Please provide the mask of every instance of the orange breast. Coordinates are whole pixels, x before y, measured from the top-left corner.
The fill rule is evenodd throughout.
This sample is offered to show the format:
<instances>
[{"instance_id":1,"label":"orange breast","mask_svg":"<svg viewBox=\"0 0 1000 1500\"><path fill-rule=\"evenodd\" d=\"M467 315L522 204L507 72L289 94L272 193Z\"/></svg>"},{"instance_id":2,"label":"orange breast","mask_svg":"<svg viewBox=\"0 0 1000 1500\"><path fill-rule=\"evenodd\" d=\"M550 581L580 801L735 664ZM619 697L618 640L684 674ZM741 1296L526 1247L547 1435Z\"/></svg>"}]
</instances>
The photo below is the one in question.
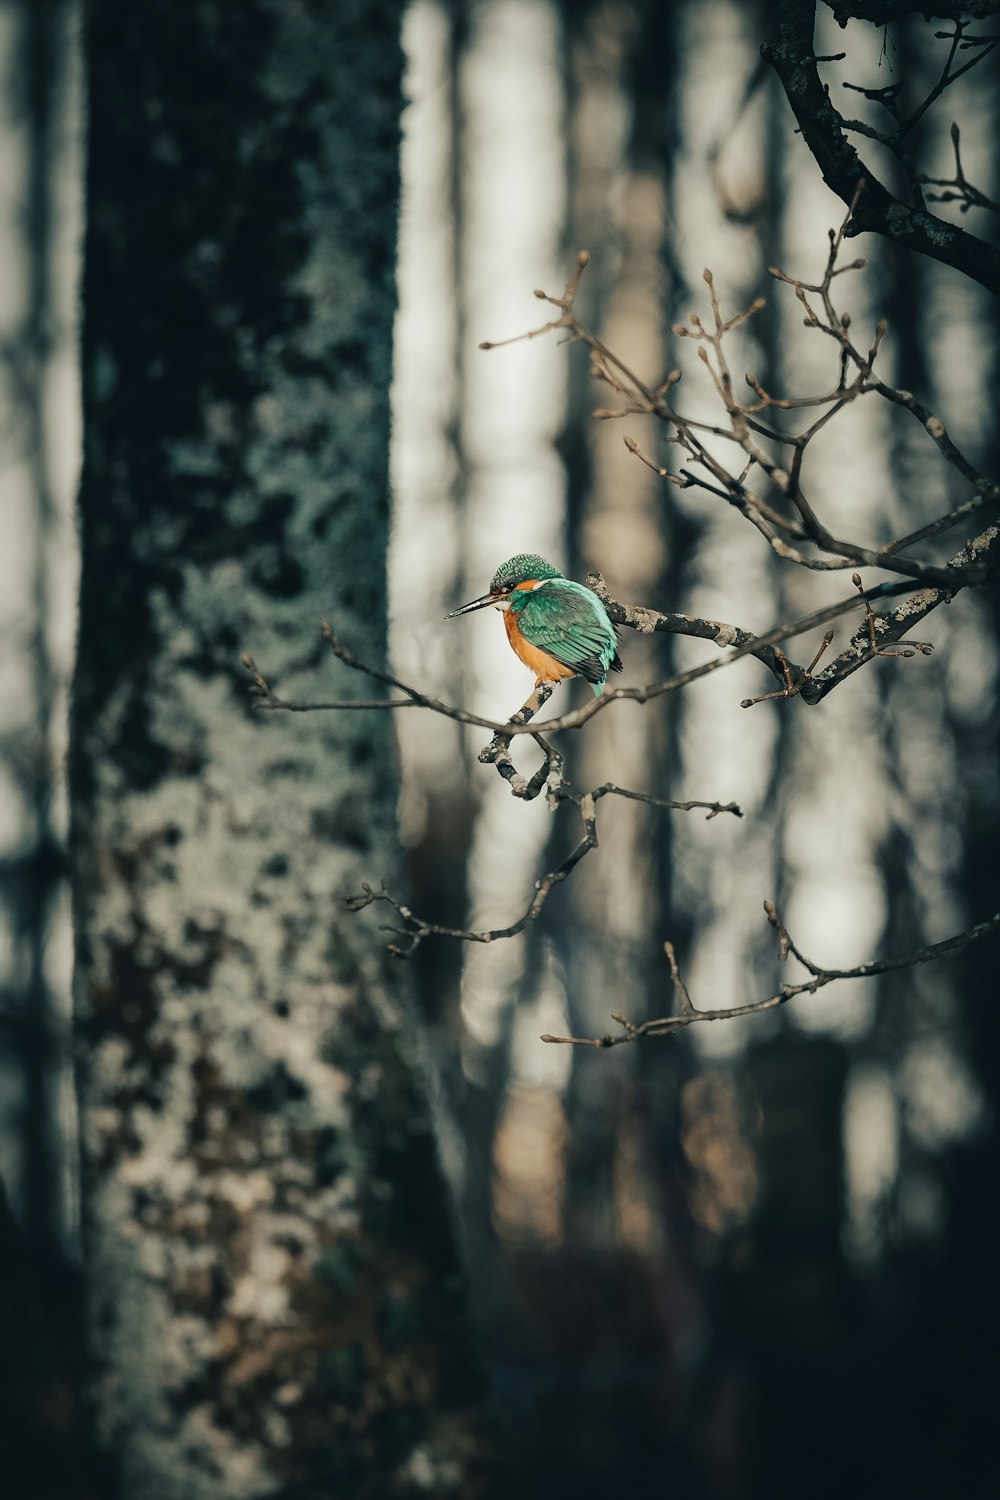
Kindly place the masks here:
<instances>
[{"instance_id":1,"label":"orange breast","mask_svg":"<svg viewBox=\"0 0 1000 1500\"><path fill-rule=\"evenodd\" d=\"M520 659L529 669L535 672L537 681L558 681L575 675L573 669L565 665L545 651L534 645L525 638L520 629L517 615L511 608L503 611L503 619L508 638L512 648Z\"/></svg>"}]
</instances>

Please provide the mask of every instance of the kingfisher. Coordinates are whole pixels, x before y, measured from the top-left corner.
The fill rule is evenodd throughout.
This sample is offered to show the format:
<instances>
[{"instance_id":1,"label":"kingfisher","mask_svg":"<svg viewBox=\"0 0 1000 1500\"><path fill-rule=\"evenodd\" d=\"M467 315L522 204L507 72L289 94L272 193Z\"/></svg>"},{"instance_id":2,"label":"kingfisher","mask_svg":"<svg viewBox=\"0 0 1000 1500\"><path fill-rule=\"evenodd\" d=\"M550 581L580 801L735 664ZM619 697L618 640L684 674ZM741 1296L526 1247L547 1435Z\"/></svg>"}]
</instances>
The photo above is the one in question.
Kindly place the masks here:
<instances>
[{"instance_id":1,"label":"kingfisher","mask_svg":"<svg viewBox=\"0 0 1000 1500\"><path fill-rule=\"evenodd\" d=\"M448 620L491 605L502 611L509 644L522 662L536 673L536 684L556 682L577 675L586 678L597 696L603 693L609 670L622 671L617 649L618 632L599 597L591 589L563 576L556 568L537 554L524 553L514 556L498 568L486 594L449 613Z\"/></svg>"}]
</instances>

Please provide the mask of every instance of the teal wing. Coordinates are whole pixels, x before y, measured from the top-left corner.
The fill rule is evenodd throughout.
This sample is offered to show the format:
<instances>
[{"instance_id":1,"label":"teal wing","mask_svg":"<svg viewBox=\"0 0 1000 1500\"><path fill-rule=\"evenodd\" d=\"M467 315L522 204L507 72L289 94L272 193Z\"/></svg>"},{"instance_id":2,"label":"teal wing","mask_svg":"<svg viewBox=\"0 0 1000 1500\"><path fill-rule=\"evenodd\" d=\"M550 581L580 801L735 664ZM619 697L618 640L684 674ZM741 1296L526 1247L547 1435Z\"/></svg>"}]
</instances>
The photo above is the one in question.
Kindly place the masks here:
<instances>
[{"instance_id":1,"label":"teal wing","mask_svg":"<svg viewBox=\"0 0 1000 1500\"><path fill-rule=\"evenodd\" d=\"M589 589L570 580L560 578L547 581L538 588L526 593L525 602L518 613L518 622L522 633L529 641L584 677L599 691L609 670L622 670L617 653L617 632L599 598Z\"/></svg>"}]
</instances>

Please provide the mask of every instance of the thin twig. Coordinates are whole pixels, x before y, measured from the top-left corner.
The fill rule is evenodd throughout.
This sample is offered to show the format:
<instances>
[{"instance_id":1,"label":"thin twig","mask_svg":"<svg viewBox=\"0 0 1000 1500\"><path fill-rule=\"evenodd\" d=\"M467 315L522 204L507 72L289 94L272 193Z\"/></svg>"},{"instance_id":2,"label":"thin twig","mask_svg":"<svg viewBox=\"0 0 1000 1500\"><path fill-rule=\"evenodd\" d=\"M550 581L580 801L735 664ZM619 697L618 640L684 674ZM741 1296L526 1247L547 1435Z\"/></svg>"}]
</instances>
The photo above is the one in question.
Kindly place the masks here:
<instances>
[{"instance_id":1,"label":"thin twig","mask_svg":"<svg viewBox=\"0 0 1000 1500\"><path fill-rule=\"evenodd\" d=\"M506 927L489 929L455 928L431 922L419 916L394 896L384 885L378 890L363 882L359 894L343 898L348 911L357 912L378 902L389 904L405 924L402 928L385 928L399 940L389 945L388 951L395 957L409 957L427 937L440 937L481 944L488 944L517 935L537 918L553 890L598 843L596 803L604 797L612 795L662 809L682 811L706 810L708 821L725 812L741 818L743 813L739 803L697 800L679 801L660 798L607 783L586 792L576 792L563 777L560 758L546 789L551 808L567 801L576 807L583 823L583 836L566 859L535 882L532 896L524 913ZM536 773L540 790L553 766L549 763ZM513 796L526 797L525 789L512 783Z\"/></svg>"},{"instance_id":2,"label":"thin twig","mask_svg":"<svg viewBox=\"0 0 1000 1500\"><path fill-rule=\"evenodd\" d=\"M806 957L791 939L772 900L764 903L769 922L779 937L779 961L786 961L791 954L807 971L811 978L802 982L783 984L777 992L763 999L738 1006L709 1010L696 1010L681 978L673 948L669 942L664 945L670 966L672 986L680 1008L676 1013L637 1024L612 1011L611 1018L623 1028L622 1034L588 1038L542 1034L542 1042L606 1049L643 1038L672 1035L693 1024L761 1014L780 1007L796 996L806 993L813 994L830 983L848 979L868 978L932 961L956 952L1000 930L1000 913L949 939L912 950L905 954L844 969L826 969Z\"/></svg>"}]
</instances>

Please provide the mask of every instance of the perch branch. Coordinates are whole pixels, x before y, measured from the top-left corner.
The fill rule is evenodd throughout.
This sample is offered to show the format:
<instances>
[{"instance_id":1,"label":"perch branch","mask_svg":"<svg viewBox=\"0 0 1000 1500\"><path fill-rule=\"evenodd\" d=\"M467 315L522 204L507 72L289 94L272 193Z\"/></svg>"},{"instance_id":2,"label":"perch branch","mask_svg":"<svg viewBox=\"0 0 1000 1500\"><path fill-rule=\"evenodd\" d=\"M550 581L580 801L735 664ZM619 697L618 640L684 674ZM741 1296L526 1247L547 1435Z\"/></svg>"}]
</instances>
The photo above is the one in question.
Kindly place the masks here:
<instances>
[{"instance_id":1,"label":"perch branch","mask_svg":"<svg viewBox=\"0 0 1000 1500\"><path fill-rule=\"evenodd\" d=\"M501 736L538 735L579 729L600 712L619 701L646 702L679 689L748 655L758 656L769 647L822 626L857 607L858 599L853 595L758 636L745 631L745 638L724 656L712 658L682 672L643 687L611 689L576 709L537 725L527 722L499 722L449 705L354 657L324 620L321 633L335 655L345 665L405 694L407 703L436 712L459 723L481 727ZM300 712L335 710L350 711L361 707L391 709L403 706L402 700L373 700L362 704L353 700L331 703L297 703L277 697L248 652L240 660L251 677L251 688L258 708ZM736 628L713 621L692 621L683 616L660 616L665 624L652 626L716 640L725 647L737 636ZM908 584L888 583L863 591L862 600L876 601L907 591ZM774 671L784 677L776 657ZM697 628L684 630L685 624Z\"/></svg>"}]
</instances>

